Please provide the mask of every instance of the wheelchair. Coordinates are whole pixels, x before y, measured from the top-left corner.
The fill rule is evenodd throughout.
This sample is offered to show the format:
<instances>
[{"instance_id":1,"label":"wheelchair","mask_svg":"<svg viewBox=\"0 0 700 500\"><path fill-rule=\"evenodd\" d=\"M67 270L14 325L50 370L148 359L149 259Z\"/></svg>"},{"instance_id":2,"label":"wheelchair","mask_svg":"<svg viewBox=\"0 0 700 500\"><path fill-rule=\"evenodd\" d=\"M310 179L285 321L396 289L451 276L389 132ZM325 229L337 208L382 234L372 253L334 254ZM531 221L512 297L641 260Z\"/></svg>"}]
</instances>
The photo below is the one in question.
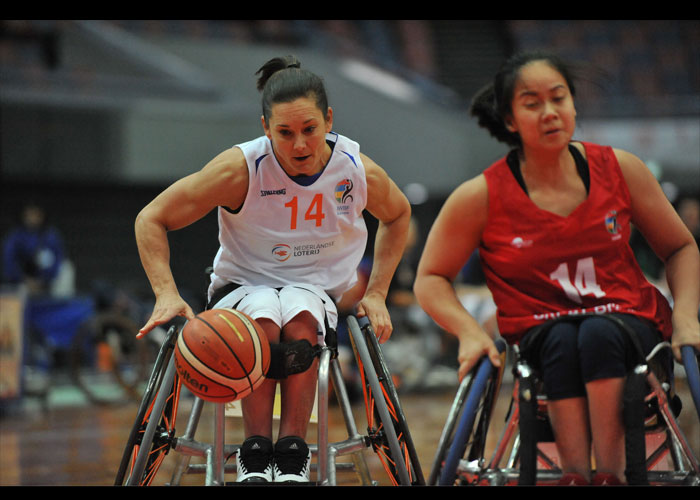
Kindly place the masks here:
<instances>
[{"instance_id":1,"label":"wheelchair","mask_svg":"<svg viewBox=\"0 0 700 500\"><path fill-rule=\"evenodd\" d=\"M517 345L510 346L500 337L495 341L503 362L500 368L494 367L486 357L464 378L458 388L440 437L427 484L450 486L484 485L493 486L522 485L556 485L562 474L558 464L552 429L547 418L546 398L538 392L541 386L537 373L523 358ZM680 427L677 420L682 404L674 389L672 374L659 370L661 353L670 354L670 343L662 342L627 375L624 400L626 475L628 485L700 486L700 465L696 454ZM700 379L696 352L691 346L682 348L683 364L694 405L696 424L700 424ZM513 376L512 392L502 428L497 430L493 424L508 353ZM493 435L501 430L500 437ZM508 402L507 396L501 404Z\"/></svg>"},{"instance_id":2,"label":"wheelchair","mask_svg":"<svg viewBox=\"0 0 700 500\"><path fill-rule=\"evenodd\" d=\"M327 339L319 354L317 403L318 433L317 444L309 443L313 457L312 470L316 470L317 480L311 484L336 487L338 470L352 470L363 485L376 485L363 452L369 448L377 455L392 484L405 486L425 484L415 448L391 377L372 327L367 319L348 316L347 322L351 343L362 381L367 420L366 433L359 433L337 358L337 340ZM115 478L115 486L156 484L156 475L170 451L178 453L177 462L168 485L179 486L186 474L203 474L205 487L238 484L226 481L226 473L235 472L235 456L241 444L227 444L225 433L225 403L207 403L214 406L213 440L209 444L194 438L205 401L195 396L190 415L184 433L180 435L176 432L176 421L182 393L182 385L174 366L174 347L181 328L171 326L159 352L142 399ZM329 391L331 382L345 423L348 438L337 442L329 442L328 423ZM350 457L350 462L338 462L338 457ZM191 463L193 457L198 457L205 463Z\"/></svg>"}]
</instances>

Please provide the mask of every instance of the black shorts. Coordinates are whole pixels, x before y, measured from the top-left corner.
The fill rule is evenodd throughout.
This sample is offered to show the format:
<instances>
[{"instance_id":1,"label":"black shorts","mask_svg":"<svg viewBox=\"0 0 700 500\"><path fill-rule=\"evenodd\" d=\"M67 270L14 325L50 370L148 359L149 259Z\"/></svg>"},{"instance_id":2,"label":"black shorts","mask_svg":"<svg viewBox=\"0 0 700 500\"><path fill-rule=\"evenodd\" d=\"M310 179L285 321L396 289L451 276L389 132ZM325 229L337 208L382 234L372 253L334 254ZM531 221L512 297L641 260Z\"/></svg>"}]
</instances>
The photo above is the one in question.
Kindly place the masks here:
<instances>
[{"instance_id":1,"label":"black shorts","mask_svg":"<svg viewBox=\"0 0 700 500\"><path fill-rule=\"evenodd\" d=\"M521 343L524 358L541 374L544 392L548 399L554 400L586 396L585 384L594 380L624 377L634 365L640 361L640 351L645 357L662 339L661 334L644 320L630 315L616 315L616 317L630 327L637 340L630 339L630 335L611 319L593 315L580 318L555 321L544 330L535 330L528 332Z\"/></svg>"}]
</instances>

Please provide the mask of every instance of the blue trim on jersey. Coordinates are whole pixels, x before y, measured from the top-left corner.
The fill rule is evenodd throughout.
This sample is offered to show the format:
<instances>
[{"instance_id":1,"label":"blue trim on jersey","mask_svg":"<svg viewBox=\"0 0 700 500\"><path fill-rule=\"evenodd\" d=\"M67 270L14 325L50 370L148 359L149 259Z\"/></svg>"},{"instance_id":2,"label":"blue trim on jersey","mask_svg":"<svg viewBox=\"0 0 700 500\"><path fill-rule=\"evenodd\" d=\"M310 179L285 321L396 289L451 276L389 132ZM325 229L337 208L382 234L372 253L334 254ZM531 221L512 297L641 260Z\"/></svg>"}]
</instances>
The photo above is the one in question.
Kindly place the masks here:
<instances>
[{"instance_id":1,"label":"blue trim on jersey","mask_svg":"<svg viewBox=\"0 0 700 500\"><path fill-rule=\"evenodd\" d=\"M342 151L352 162L355 166L355 167L359 167L358 166L356 162L354 157L350 154L345 151Z\"/></svg>"},{"instance_id":2,"label":"blue trim on jersey","mask_svg":"<svg viewBox=\"0 0 700 500\"><path fill-rule=\"evenodd\" d=\"M258 167L261 162L268 154L265 154L255 160L255 164L256 172L257 174L257 171Z\"/></svg>"},{"instance_id":3,"label":"blue trim on jersey","mask_svg":"<svg viewBox=\"0 0 700 500\"><path fill-rule=\"evenodd\" d=\"M309 186L319 178L325 169L320 172L311 176L302 175L296 176L289 176L293 181L303 186Z\"/></svg>"}]
</instances>

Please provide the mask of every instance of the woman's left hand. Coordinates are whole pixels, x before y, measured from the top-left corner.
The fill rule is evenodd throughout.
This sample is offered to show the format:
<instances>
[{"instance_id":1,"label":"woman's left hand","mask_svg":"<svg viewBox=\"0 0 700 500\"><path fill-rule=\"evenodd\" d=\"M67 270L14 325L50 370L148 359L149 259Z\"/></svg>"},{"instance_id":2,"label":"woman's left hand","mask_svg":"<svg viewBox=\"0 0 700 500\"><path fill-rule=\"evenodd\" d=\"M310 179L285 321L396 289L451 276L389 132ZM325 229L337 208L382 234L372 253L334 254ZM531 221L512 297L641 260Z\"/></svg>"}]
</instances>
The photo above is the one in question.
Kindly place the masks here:
<instances>
[{"instance_id":1,"label":"woman's left hand","mask_svg":"<svg viewBox=\"0 0 700 500\"><path fill-rule=\"evenodd\" d=\"M682 362L681 357L681 347L688 345L693 346L700 354L700 323L696 317L682 318L675 314L673 318L673 334L671 343L674 356L678 362Z\"/></svg>"},{"instance_id":2,"label":"woman's left hand","mask_svg":"<svg viewBox=\"0 0 700 500\"><path fill-rule=\"evenodd\" d=\"M364 296L356 306L358 317L368 317L379 343L384 343L390 338L393 328L384 297L377 294L368 293Z\"/></svg>"}]
</instances>

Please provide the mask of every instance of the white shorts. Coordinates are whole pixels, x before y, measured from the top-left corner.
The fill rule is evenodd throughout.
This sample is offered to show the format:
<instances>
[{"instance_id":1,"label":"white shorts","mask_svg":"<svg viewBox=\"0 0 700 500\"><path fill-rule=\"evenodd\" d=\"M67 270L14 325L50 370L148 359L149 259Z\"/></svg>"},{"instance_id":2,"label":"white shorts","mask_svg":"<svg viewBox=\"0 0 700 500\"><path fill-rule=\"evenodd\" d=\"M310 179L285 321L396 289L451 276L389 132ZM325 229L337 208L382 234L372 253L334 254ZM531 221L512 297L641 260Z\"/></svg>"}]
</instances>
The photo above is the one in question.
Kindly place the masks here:
<instances>
[{"instance_id":1,"label":"white shorts","mask_svg":"<svg viewBox=\"0 0 700 500\"><path fill-rule=\"evenodd\" d=\"M264 318L272 320L280 329L301 312L306 311L310 312L316 320L318 324L319 343L323 343L323 338L326 332L326 325L332 329L337 329L338 315L335 304L323 290L316 286L303 284L286 285L279 290L266 286L240 286L215 303L211 308L234 308L249 315L254 319Z\"/></svg>"}]
</instances>

